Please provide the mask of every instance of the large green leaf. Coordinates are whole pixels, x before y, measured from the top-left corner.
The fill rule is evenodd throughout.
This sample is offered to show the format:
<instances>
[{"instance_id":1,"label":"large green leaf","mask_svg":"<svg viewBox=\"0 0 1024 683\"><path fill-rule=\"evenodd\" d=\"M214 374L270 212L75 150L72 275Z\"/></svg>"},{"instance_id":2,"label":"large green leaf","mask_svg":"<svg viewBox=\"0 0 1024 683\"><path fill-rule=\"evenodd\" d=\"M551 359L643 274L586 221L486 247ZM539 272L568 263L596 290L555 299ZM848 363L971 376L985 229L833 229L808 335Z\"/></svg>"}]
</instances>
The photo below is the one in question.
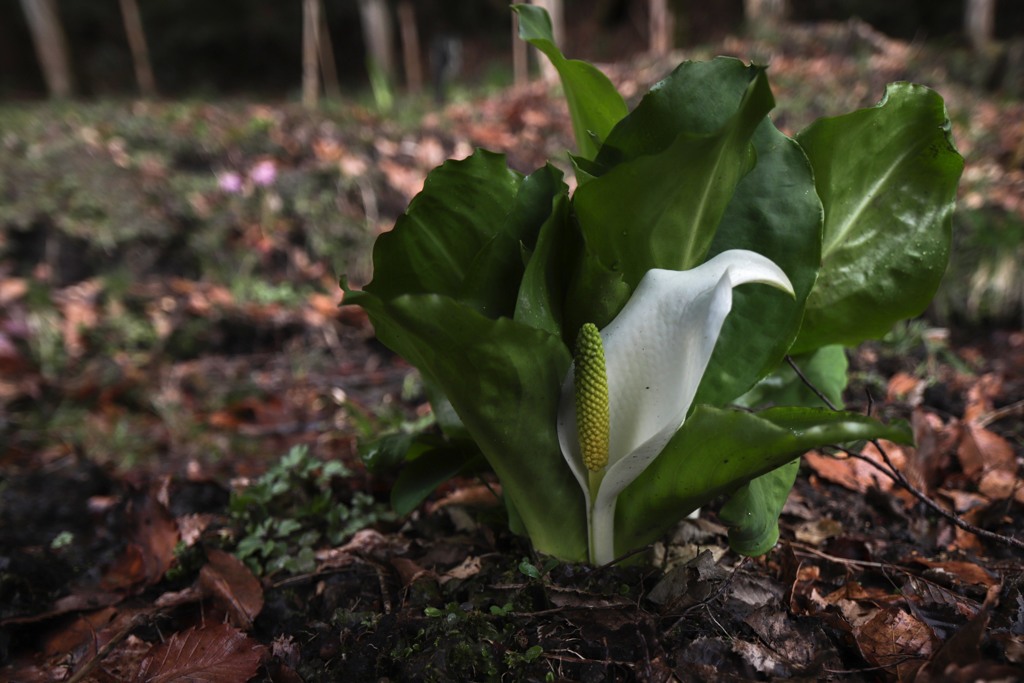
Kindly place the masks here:
<instances>
[{"instance_id":1,"label":"large green leaf","mask_svg":"<svg viewBox=\"0 0 1024 683\"><path fill-rule=\"evenodd\" d=\"M549 201L549 215L542 227L520 283L514 316L516 320L558 336L562 336L563 307L569 282L570 268L581 245L579 238L569 224L567 187L562 182L559 174L559 184L561 191Z\"/></svg>"},{"instance_id":2,"label":"large green leaf","mask_svg":"<svg viewBox=\"0 0 1024 683\"><path fill-rule=\"evenodd\" d=\"M765 554L777 543L779 536L778 520L789 493L792 488L799 470L799 460L797 459L752 480L740 487L720 510L719 517L729 528L730 547L736 552L747 556L757 556Z\"/></svg>"},{"instance_id":3,"label":"large green leaf","mask_svg":"<svg viewBox=\"0 0 1024 683\"><path fill-rule=\"evenodd\" d=\"M769 257L786 272L794 287L795 297L770 287L752 285L735 288L733 308L726 320L695 402L721 406L733 400L778 366L800 328L804 303L815 283L820 262L820 245L822 209L814 188L814 180L808 161L798 145L764 120L755 135L754 142L758 157L757 166L740 182L717 231L709 255L736 248L747 249Z\"/></svg>"},{"instance_id":4,"label":"large green leaf","mask_svg":"<svg viewBox=\"0 0 1024 683\"><path fill-rule=\"evenodd\" d=\"M757 127L774 104L764 72L758 71L742 92L738 108L714 134L697 136L687 131L678 133L666 149L622 162L579 188L574 196L573 206L587 244L606 266L622 272L626 283L633 288L651 267L684 270L694 267L703 261L727 206L741 178L753 167L755 160L751 139Z\"/></svg>"},{"instance_id":5,"label":"large green leaf","mask_svg":"<svg viewBox=\"0 0 1024 683\"><path fill-rule=\"evenodd\" d=\"M428 175L423 190L412 201L391 231L380 236L374 247L374 279L364 289L385 299L408 293L437 293L457 297L461 292L462 284L477 255L501 230L518 192L522 177L507 167L504 155L480 150L464 160L446 162Z\"/></svg>"},{"instance_id":6,"label":"large green leaf","mask_svg":"<svg viewBox=\"0 0 1024 683\"><path fill-rule=\"evenodd\" d=\"M741 106L742 99L753 81L764 74L764 67L746 65L736 58L721 57L708 61L689 61L681 63L670 75L651 88L632 112L618 123L605 141L593 165L587 167L591 175L601 175L603 171L620 163L664 151L681 134L702 137L714 135L725 126Z\"/></svg>"},{"instance_id":7,"label":"large green leaf","mask_svg":"<svg viewBox=\"0 0 1024 683\"><path fill-rule=\"evenodd\" d=\"M519 17L519 37L528 42L546 55L559 73L567 102L580 155L588 159L593 159L602 140L606 137L616 123L626 115L628 110L624 101L608 78L599 70L587 62L566 59L554 42L550 18L544 9L538 6L519 4L512 7Z\"/></svg>"},{"instance_id":8,"label":"large green leaf","mask_svg":"<svg viewBox=\"0 0 1024 683\"><path fill-rule=\"evenodd\" d=\"M538 550L570 561L587 558L585 513L582 493L560 453L556 431L556 419L561 385L570 364L569 353L559 337L506 318L493 320L449 297L434 295L407 295L386 301L365 292L349 292L345 301L365 307L379 339L414 365L446 395L468 431L500 479L505 494Z\"/></svg>"},{"instance_id":9,"label":"large green leaf","mask_svg":"<svg viewBox=\"0 0 1024 683\"><path fill-rule=\"evenodd\" d=\"M599 257L584 246L578 251L578 259L573 270L567 294L563 326L563 338L568 346L572 345L580 328L585 323L592 323L601 329L612 321L628 300L633 290L623 279L623 274L604 265Z\"/></svg>"},{"instance_id":10,"label":"large green leaf","mask_svg":"<svg viewBox=\"0 0 1024 683\"><path fill-rule=\"evenodd\" d=\"M535 249L541 228L552 214L554 198L567 194L561 171L548 164L523 179L511 208L505 217L500 230L475 255L460 286L458 299L472 306L491 319L501 316L511 317L516 309L519 284L525 271L524 254Z\"/></svg>"},{"instance_id":11,"label":"large green leaf","mask_svg":"<svg viewBox=\"0 0 1024 683\"><path fill-rule=\"evenodd\" d=\"M804 323L793 350L798 353L833 343L853 344L884 334L894 322L920 313L930 301L947 266L951 237L951 215L963 162L951 139L950 125L941 96L923 86L901 83L888 86L884 100L876 107L818 121L797 136L814 169L818 192L826 209L820 279L808 300Z\"/></svg>"},{"instance_id":12,"label":"large green leaf","mask_svg":"<svg viewBox=\"0 0 1024 683\"><path fill-rule=\"evenodd\" d=\"M784 465L808 450L831 444L871 438L884 438L908 444L912 437L906 425L887 425L857 414L805 408L774 408L757 414L700 406L692 414L654 462L620 495L616 512L616 551L621 554L653 542L686 515L719 495L732 493L753 479ZM736 538L748 538L741 547L752 547L770 526L761 515L782 506L778 504L749 510L737 520ZM769 487L759 487L760 503L764 503L763 495ZM753 502L759 499L757 495L740 497ZM784 497L787 492L777 487L771 488Z\"/></svg>"}]
</instances>

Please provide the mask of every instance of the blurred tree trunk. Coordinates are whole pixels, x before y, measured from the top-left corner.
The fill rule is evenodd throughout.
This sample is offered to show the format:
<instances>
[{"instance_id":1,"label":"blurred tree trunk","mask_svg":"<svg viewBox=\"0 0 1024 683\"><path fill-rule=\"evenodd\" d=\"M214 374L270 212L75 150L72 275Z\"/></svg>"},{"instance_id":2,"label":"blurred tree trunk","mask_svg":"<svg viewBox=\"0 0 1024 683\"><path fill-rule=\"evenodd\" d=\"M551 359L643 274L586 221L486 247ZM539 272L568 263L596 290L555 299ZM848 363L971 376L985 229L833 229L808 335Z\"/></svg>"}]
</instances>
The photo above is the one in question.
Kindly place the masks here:
<instances>
[{"instance_id":1,"label":"blurred tree trunk","mask_svg":"<svg viewBox=\"0 0 1024 683\"><path fill-rule=\"evenodd\" d=\"M386 0L359 0L359 6L362 28L372 69L376 69L386 78L389 83L393 83L395 73L391 18Z\"/></svg>"},{"instance_id":2,"label":"blurred tree trunk","mask_svg":"<svg viewBox=\"0 0 1024 683\"><path fill-rule=\"evenodd\" d=\"M965 31L972 47L977 51L985 51L991 43L994 34L995 12L995 0L967 0L965 12Z\"/></svg>"},{"instance_id":3,"label":"blurred tree trunk","mask_svg":"<svg viewBox=\"0 0 1024 683\"><path fill-rule=\"evenodd\" d=\"M339 101L341 95L334 54L324 8L321 8L320 13L319 32L317 37L319 45L319 63L324 83L324 88L327 98Z\"/></svg>"},{"instance_id":4,"label":"blurred tree trunk","mask_svg":"<svg viewBox=\"0 0 1024 683\"><path fill-rule=\"evenodd\" d=\"M138 6L136 0L120 0L121 10L129 45L132 56L135 73L140 93L144 98L155 98L157 94L156 85L149 58L148 49Z\"/></svg>"},{"instance_id":5,"label":"blurred tree trunk","mask_svg":"<svg viewBox=\"0 0 1024 683\"><path fill-rule=\"evenodd\" d=\"M528 51L528 47L527 43L519 38L519 19L517 13L511 11L512 23L512 45L513 67L514 84L517 86L525 85L529 80Z\"/></svg>"},{"instance_id":6,"label":"blurred tree trunk","mask_svg":"<svg viewBox=\"0 0 1024 683\"><path fill-rule=\"evenodd\" d=\"M787 0L744 0L744 10L746 23L749 25L760 24L776 24L780 23L785 19L788 12L788 4Z\"/></svg>"},{"instance_id":7,"label":"blurred tree trunk","mask_svg":"<svg viewBox=\"0 0 1024 683\"><path fill-rule=\"evenodd\" d=\"M402 45L403 60L408 93L421 93L423 81L423 71L419 36L413 3L409 0L401 0L397 7Z\"/></svg>"},{"instance_id":8,"label":"blurred tree trunk","mask_svg":"<svg viewBox=\"0 0 1024 683\"><path fill-rule=\"evenodd\" d=\"M649 7L649 51L658 56L664 56L670 53L674 46L675 18L672 9L669 5L669 0L650 0Z\"/></svg>"},{"instance_id":9,"label":"blurred tree trunk","mask_svg":"<svg viewBox=\"0 0 1024 683\"><path fill-rule=\"evenodd\" d=\"M562 0L531 0L531 4L537 5L546 9L551 19L553 35L556 44L560 49L565 50L564 10ZM558 72L546 57L541 57L540 61L543 78L548 81L554 81L558 79Z\"/></svg>"},{"instance_id":10,"label":"blurred tree trunk","mask_svg":"<svg viewBox=\"0 0 1024 683\"><path fill-rule=\"evenodd\" d=\"M65 98L71 95L74 87L73 78L70 68L66 38L59 17L55 0L21 0L21 5L31 32L35 48L50 96L56 98Z\"/></svg>"},{"instance_id":11,"label":"blurred tree trunk","mask_svg":"<svg viewBox=\"0 0 1024 683\"><path fill-rule=\"evenodd\" d=\"M320 87L319 70L321 14L321 0L303 0L303 65L302 98L303 106L309 109L315 108L318 103Z\"/></svg>"}]
</instances>

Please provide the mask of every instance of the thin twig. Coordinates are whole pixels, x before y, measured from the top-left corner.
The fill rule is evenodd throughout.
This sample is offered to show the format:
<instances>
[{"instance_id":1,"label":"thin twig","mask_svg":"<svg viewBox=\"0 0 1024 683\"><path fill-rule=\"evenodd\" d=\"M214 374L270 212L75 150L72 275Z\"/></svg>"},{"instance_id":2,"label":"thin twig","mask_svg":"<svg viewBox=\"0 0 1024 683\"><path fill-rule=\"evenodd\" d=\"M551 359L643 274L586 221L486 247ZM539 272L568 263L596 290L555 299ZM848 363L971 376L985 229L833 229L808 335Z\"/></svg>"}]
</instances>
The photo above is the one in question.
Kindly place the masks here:
<instances>
[{"instance_id":1,"label":"thin twig","mask_svg":"<svg viewBox=\"0 0 1024 683\"><path fill-rule=\"evenodd\" d=\"M106 657L116 647L137 627L146 621L151 615L147 613L141 613L132 616L124 627L118 632L88 660L68 679L66 683L78 683L86 678Z\"/></svg>"},{"instance_id":2,"label":"thin twig","mask_svg":"<svg viewBox=\"0 0 1024 683\"><path fill-rule=\"evenodd\" d=\"M1024 541L983 529L968 522L955 513L946 509L912 484L894 464L886 451L877 439L873 439L869 441L874 445L883 459L886 467L882 467L878 462L862 454L840 447L836 448L851 457L857 458L871 465L908 491L923 504L958 527L976 536L1000 543L1024 551ZM791 356L787 355L786 360L804 384L812 391L832 410L837 410L828 397L815 387L794 362Z\"/></svg>"},{"instance_id":3,"label":"thin twig","mask_svg":"<svg viewBox=\"0 0 1024 683\"><path fill-rule=\"evenodd\" d=\"M829 408L834 411L839 410L831 401L828 397L815 386L810 381L797 365L791 356L787 354L784 358L790 366L805 385Z\"/></svg>"},{"instance_id":4,"label":"thin twig","mask_svg":"<svg viewBox=\"0 0 1024 683\"><path fill-rule=\"evenodd\" d=\"M984 427L994 422L1018 413L1024 414L1024 399L998 409L989 412L980 416L971 422L977 426Z\"/></svg>"},{"instance_id":5,"label":"thin twig","mask_svg":"<svg viewBox=\"0 0 1024 683\"><path fill-rule=\"evenodd\" d=\"M650 546L645 546L630 551L600 566L601 569L607 568L620 563L636 555L646 552L650 549Z\"/></svg>"},{"instance_id":6,"label":"thin twig","mask_svg":"<svg viewBox=\"0 0 1024 683\"><path fill-rule=\"evenodd\" d=\"M817 550L810 546L799 542L789 542L795 552L813 556L832 562L839 564L865 568L888 569L898 569L892 564L873 561L859 560L839 557Z\"/></svg>"},{"instance_id":7,"label":"thin twig","mask_svg":"<svg viewBox=\"0 0 1024 683\"><path fill-rule=\"evenodd\" d=\"M968 522L955 513L946 509L912 484L892 462L886 451L877 440L870 440L883 458L886 467L864 454L839 447L842 452L869 464L904 488L928 508L945 518L956 526L974 535L1006 545L1024 551L1024 542L1016 538L996 533L979 527Z\"/></svg>"}]
</instances>

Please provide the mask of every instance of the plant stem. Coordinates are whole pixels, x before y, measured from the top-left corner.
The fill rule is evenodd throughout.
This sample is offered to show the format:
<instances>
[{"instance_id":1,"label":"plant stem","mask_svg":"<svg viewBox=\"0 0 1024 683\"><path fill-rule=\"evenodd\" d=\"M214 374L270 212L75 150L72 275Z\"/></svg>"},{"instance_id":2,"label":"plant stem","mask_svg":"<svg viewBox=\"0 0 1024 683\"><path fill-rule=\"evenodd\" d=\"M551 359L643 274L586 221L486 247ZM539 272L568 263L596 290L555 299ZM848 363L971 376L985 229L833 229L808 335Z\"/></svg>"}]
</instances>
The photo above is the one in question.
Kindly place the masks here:
<instances>
[{"instance_id":1,"label":"plant stem","mask_svg":"<svg viewBox=\"0 0 1024 683\"><path fill-rule=\"evenodd\" d=\"M614 539L614 526L615 498L607 505L598 505L598 492L605 472L603 468L601 471L589 473L590 503L590 508L587 515L588 519L588 537L589 559L590 563L598 566L606 564L615 559Z\"/></svg>"}]
</instances>

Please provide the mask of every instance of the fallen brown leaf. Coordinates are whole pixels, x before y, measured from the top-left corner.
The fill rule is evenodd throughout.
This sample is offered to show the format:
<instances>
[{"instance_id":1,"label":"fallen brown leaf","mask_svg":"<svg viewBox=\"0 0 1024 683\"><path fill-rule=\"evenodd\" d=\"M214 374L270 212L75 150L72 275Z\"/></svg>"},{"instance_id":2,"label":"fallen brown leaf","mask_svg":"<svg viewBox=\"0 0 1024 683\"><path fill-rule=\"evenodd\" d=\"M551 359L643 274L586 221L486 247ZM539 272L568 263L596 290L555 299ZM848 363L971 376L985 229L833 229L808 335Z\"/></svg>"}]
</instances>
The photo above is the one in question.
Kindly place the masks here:
<instances>
[{"instance_id":1,"label":"fallen brown leaf","mask_svg":"<svg viewBox=\"0 0 1024 683\"><path fill-rule=\"evenodd\" d=\"M457 580L464 580L472 577L479 573L481 569L481 561L479 557L473 556L469 556L460 564L446 572L438 578L442 584L454 579Z\"/></svg>"},{"instance_id":2,"label":"fallen brown leaf","mask_svg":"<svg viewBox=\"0 0 1024 683\"><path fill-rule=\"evenodd\" d=\"M906 579L900 587L900 594L907 600L913 601L915 605L931 608L948 608L968 619L973 618L978 612L981 606L978 602L964 596L952 589L945 586L936 581L912 574L907 574Z\"/></svg>"},{"instance_id":3,"label":"fallen brown leaf","mask_svg":"<svg viewBox=\"0 0 1024 683\"><path fill-rule=\"evenodd\" d=\"M425 170L409 167L390 159L381 159L378 163L378 167L385 175L390 185L409 200L422 190L426 174Z\"/></svg>"},{"instance_id":4,"label":"fallen brown leaf","mask_svg":"<svg viewBox=\"0 0 1024 683\"><path fill-rule=\"evenodd\" d=\"M105 590L125 590L151 585L159 581L174 561L174 549L179 539L178 526L166 507L158 501L159 489L136 493L128 509L130 525L129 542L122 554L104 574L101 585Z\"/></svg>"},{"instance_id":5,"label":"fallen brown leaf","mask_svg":"<svg viewBox=\"0 0 1024 683\"><path fill-rule=\"evenodd\" d=\"M847 457L830 456L813 451L806 454L805 459L813 471L821 478L849 489L863 493L872 488L876 488L885 491L892 489L893 483L891 479L882 474L875 468L859 459ZM887 442L882 444L898 467L904 460L902 449ZM883 463L881 456L871 443L863 449L862 454L879 463Z\"/></svg>"},{"instance_id":6,"label":"fallen brown leaf","mask_svg":"<svg viewBox=\"0 0 1024 683\"><path fill-rule=\"evenodd\" d=\"M893 606L879 611L859 628L855 628L855 635L858 646L866 660L873 665L881 667L903 680L915 674L923 662L931 657L939 641L934 632L924 623L901 608Z\"/></svg>"},{"instance_id":7,"label":"fallen brown leaf","mask_svg":"<svg viewBox=\"0 0 1024 683\"><path fill-rule=\"evenodd\" d=\"M1016 474L1016 458L1013 448L1006 439L979 425L965 422L963 426L962 435L957 451L957 455L965 474L972 479L991 471L997 470Z\"/></svg>"},{"instance_id":8,"label":"fallen brown leaf","mask_svg":"<svg viewBox=\"0 0 1024 683\"><path fill-rule=\"evenodd\" d=\"M107 607L96 611L82 614L65 626L54 632L44 643L43 652L47 655L67 655L75 653L81 656L83 650L87 652L96 650L103 645L98 633L112 620L117 613L116 607Z\"/></svg>"},{"instance_id":9,"label":"fallen brown leaf","mask_svg":"<svg viewBox=\"0 0 1024 683\"><path fill-rule=\"evenodd\" d=\"M919 557L908 559L908 562L918 564L949 577L955 583L979 585L987 587L996 585L1000 583L999 578L993 575L985 568L975 563L964 561L937 561Z\"/></svg>"},{"instance_id":10,"label":"fallen brown leaf","mask_svg":"<svg viewBox=\"0 0 1024 683\"><path fill-rule=\"evenodd\" d=\"M870 606L879 607L897 604L903 601L904 597L898 594L894 594L889 587L869 586L864 586L859 581L849 581L839 588L823 597L824 601L829 604L839 605L845 602L855 601L862 604L861 608L853 611L847 616L851 624L858 625L857 619L853 617L854 613L865 614L864 609L869 610L873 614Z\"/></svg>"},{"instance_id":11,"label":"fallen brown leaf","mask_svg":"<svg viewBox=\"0 0 1024 683\"><path fill-rule=\"evenodd\" d=\"M923 393L924 384L922 380L906 372L899 372L890 378L887 389L887 401L891 403L904 402L908 402L912 405L916 405L920 403Z\"/></svg>"},{"instance_id":12,"label":"fallen brown leaf","mask_svg":"<svg viewBox=\"0 0 1024 683\"><path fill-rule=\"evenodd\" d=\"M935 414L920 408L914 408L911 420L916 448L906 448L903 464L896 463L911 484L923 492L932 491L944 481L952 460L950 453L960 434L958 422L952 421L947 424Z\"/></svg>"},{"instance_id":13,"label":"fallen brown leaf","mask_svg":"<svg viewBox=\"0 0 1024 683\"><path fill-rule=\"evenodd\" d=\"M1020 479L1015 473L1003 470L992 470L983 475L978 485L979 492L993 500L1004 500L1013 497L1019 502L1024 502L1024 488Z\"/></svg>"},{"instance_id":14,"label":"fallen brown leaf","mask_svg":"<svg viewBox=\"0 0 1024 683\"><path fill-rule=\"evenodd\" d=\"M986 597L984 607L976 612L960 629L944 642L930 662L920 669L915 679L915 683L924 683L932 681L961 681L1002 680L1009 669L993 662L981 662L981 647L989 621L992 606L997 601L998 590L990 590ZM999 675L988 675L998 671ZM1015 680L1015 676L1004 680Z\"/></svg>"},{"instance_id":15,"label":"fallen brown leaf","mask_svg":"<svg viewBox=\"0 0 1024 683\"><path fill-rule=\"evenodd\" d=\"M101 580L101 587L106 590L126 590L136 585L145 583L147 578L147 569L143 550L138 544L130 543L124 549L114 562L107 568Z\"/></svg>"},{"instance_id":16,"label":"fallen brown leaf","mask_svg":"<svg viewBox=\"0 0 1024 683\"><path fill-rule=\"evenodd\" d=\"M23 297L27 294L29 289L28 280L24 278L9 277L5 277L0 280L0 306L6 306Z\"/></svg>"},{"instance_id":17,"label":"fallen brown leaf","mask_svg":"<svg viewBox=\"0 0 1024 683\"><path fill-rule=\"evenodd\" d=\"M437 578L436 574L431 570L427 569L410 559L399 557L390 558L390 563L398 573L402 583L403 587L409 587L418 580L426 578L432 580Z\"/></svg>"},{"instance_id":18,"label":"fallen brown leaf","mask_svg":"<svg viewBox=\"0 0 1024 683\"><path fill-rule=\"evenodd\" d=\"M797 540L815 546L819 545L826 540L843 534L843 527L841 523L835 520L827 518L822 518L817 520L804 522L795 528L795 536Z\"/></svg>"},{"instance_id":19,"label":"fallen brown leaf","mask_svg":"<svg viewBox=\"0 0 1024 683\"><path fill-rule=\"evenodd\" d=\"M477 485L460 487L454 490L436 502L430 503L426 506L427 513L431 514L450 505L461 505L485 507L494 507L501 504L500 498L501 488L496 483L489 486Z\"/></svg>"},{"instance_id":20,"label":"fallen brown leaf","mask_svg":"<svg viewBox=\"0 0 1024 683\"><path fill-rule=\"evenodd\" d=\"M1003 392L1003 380L1000 374L994 373L987 373L981 377L969 387L966 396L967 402L964 412L963 418L965 422L972 422L989 412L993 409L993 401L1001 396Z\"/></svg>"},{"instance_id":21,"label":"fallen brown leaf","mask_svg":"<svg viewBox=\"0 0 1024 683\"><path fill-rule=\"evenodd\" d=\"M264 602L263 590L259 581L245 565L233 555L217 549L208 549L206 552L208 563L201 568L198 582L203 591L226 610L232 625L245 630L251 629L254 620L263 608Z\"/></svg>"},{"instance_id":22,"label":"fallen brown leaf","mask_svg":"<svg viewBox=\"0 0 1024 683\"><path fill-rule=\"evenodd\" d=\"M166 642L155 645L144 660L135 678L135 683L170 683L176 681L202 681L206 683L244 683L255 675L263 655L264 647L227 624L218 624L188 629L183 632L173 634Z\"/></svg>"}]
</instances>

